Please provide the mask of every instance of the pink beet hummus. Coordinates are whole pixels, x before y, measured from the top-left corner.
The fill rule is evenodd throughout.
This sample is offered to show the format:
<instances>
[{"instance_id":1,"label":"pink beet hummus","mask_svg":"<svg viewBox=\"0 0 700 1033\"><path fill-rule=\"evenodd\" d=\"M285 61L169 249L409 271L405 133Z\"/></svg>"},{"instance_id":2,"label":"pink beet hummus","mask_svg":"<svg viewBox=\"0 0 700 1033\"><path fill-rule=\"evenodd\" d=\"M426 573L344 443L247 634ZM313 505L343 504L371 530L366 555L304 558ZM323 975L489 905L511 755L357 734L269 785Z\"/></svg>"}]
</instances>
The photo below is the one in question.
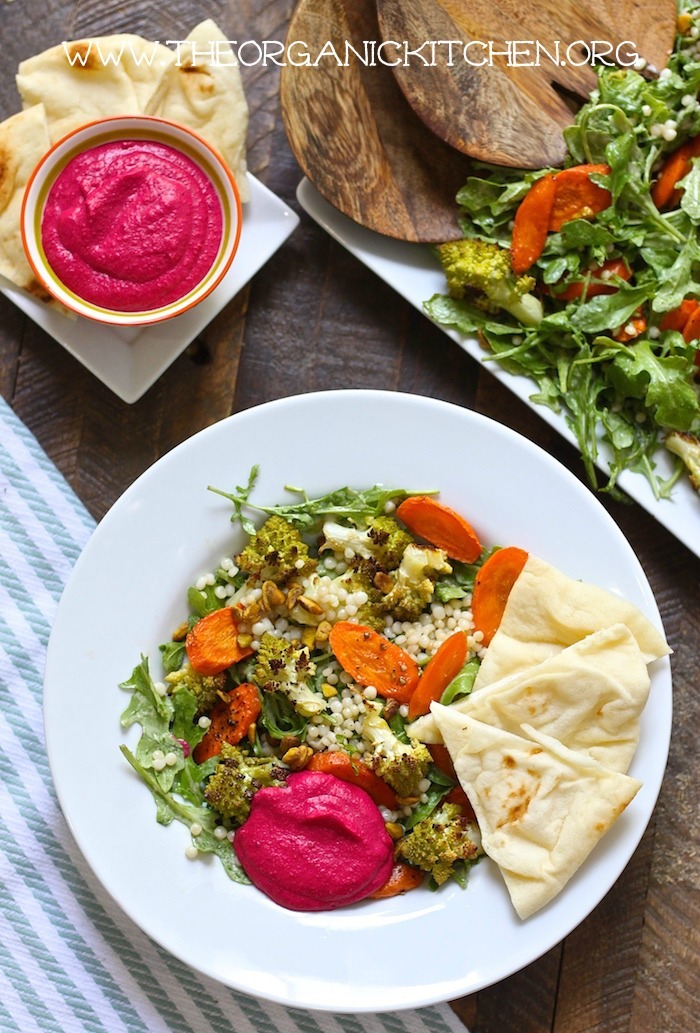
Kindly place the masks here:
<instances>
[{"instance_id":1,"label":"pink beet hummus","mask_svg":"<svg viewBox=\"0 0 700 1033\"><path fill-rule=\"evenodd\" d=\"M254 885L283 907L299 911L330 910L356 902L370 895L386 883L393 868L393 844L377 806L365 791L328 774L313 772L299 772L289 776L284 787L262 788L253 798L250 816L236 833L234 845L237 856Z\"/></svg>"},{"instance_id":2,"label":"pink beet hummus","mask_svg":"<svg viewBox=\"0 0 700 1033\"><path fill-rule=\"evenodd\" d=\"M108 309L127 312L152 310L175 302L197 286L210 269L218 253L223 233L223 216L219 197L211 180L193 160L171 146L154 141L134 139L104 143L75 156L59 174L48 195L42 222L42 242L47 260L64 285L86 301Z\"/></svg>"}]
</instances>

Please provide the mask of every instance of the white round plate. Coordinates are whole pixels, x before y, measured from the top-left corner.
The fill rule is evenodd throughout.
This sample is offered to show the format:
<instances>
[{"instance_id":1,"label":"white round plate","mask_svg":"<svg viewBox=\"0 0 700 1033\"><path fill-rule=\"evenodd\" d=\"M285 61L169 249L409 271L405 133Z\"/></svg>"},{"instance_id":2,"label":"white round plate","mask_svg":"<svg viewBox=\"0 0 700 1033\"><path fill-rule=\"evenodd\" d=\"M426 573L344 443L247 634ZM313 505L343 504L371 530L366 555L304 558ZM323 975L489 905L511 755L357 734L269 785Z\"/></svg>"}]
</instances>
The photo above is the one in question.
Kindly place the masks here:
<instances>
[{"instance_id":1,"label":"white round plate","mask_svg":"<svg viewBox=\"0 0 700 1033\"><path fill-rule=\"evenodd\" d=\"M166 828L156 824L154 800L118 751L121 741L133 745L140 729L121 730L119 718L129 696L118 687L145 653L157 677L160 646L186 614L186 587L241 545L240 531L230 524L230 503L206 489L209 484L227 491L246 483L252 464L261 466L253 500L265 504L281 502L290 483L316 496L338 486L368 487L376 483L414 489L440 489L442 500L469 518L485 543L518 544L574 577L600 585L634 603L660 628L660 619L649 584L628 542L592 493L546 453L508 429L468 410L422 397L385 392L341 391L297 396L244 411L206 429L167 454L133 484L101 522L76 565L60 604L49 644L45 690L45 719L48 756L61 805L82 853L105 888L139 927L175 956L228 986L287 1005L334 1011L381 1011L415 1007L470 994L515 972L559 942L594 909L624 869L647 826L662 782L668 751L672 710L669 660L653 665L651 694L642 719L640 744L630 772L644 783L635 799L556 900L524 923L516 917L497 868L485 858L472 871L466 891L449 884L436 892L421 888L397 899L364 902L335 912L299 913L283 910L252 887L231 883L216 857L187 860L188 830L177 822Z\"/></svg>"}]
</instances>

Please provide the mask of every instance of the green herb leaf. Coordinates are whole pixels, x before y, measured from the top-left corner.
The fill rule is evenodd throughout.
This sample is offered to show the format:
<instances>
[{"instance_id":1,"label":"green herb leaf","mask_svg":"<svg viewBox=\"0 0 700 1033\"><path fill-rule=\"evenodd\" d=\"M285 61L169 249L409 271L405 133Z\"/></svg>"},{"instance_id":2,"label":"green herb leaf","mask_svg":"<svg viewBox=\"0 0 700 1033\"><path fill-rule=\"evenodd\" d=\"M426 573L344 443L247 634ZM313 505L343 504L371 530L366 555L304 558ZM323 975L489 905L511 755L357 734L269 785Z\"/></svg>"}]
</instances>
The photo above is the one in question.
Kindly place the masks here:
<instances>
[{"instance_id":1,"label":"green herb leaf","mask_svg":"<svg viewBox=\"0 0 700 1033\"><path fill-rule=\"evenodd\" d=\"M230 500L234 506L233 520L239 519L243 524L242 510L246 507L261 513L280 516L303 532L311 533L319 529L327 518L366 518L383 514L389 502L398 503L411 495L436 494L436 489L410 491L399 488L388 488L382 485L376 485L368 489L358 490L348 487L341 488L319 498L309 498L303 489L287 486L286 491L303 496L300 502L270 506L255 505L248 500L253 480L245 490L237 488L235 493L231 494L210 486L210 490Z\"/></svg>"},{"instance_id":2,"label":"green herb leaf","mask_svg":"<svg viewBox=\"0 0 700 1033\"><path fill-rule=\"evenodd\" d=\"M649 341L640 341L630 348L619 347L610 367L609 377L619 394L643 399L659 426L682 431L690 430L700 415L700 405L697 391L689 381L688 372L688 361L681 355L656 355Z\"/></svg>"},{"instance_id":3,"label":"green herb leaf","mask_svg":"<svg viewBox=\"0 0 700 1033\"><path fill-rule=\"evenodd\" d=\"M683 193L680 204L682 209L696 225L700 222L700 162L694 160L691 172L682 179L678 185L683 188Z\"/></svg>"},{"instance_id":4,"label":"green herb leaf","mask_svg":"<svg viewBox=\"0 0 700 1033\"><path fill-rule=\"evenodd\" d=\"M188 826L199 825L202 830L199 836L192 837L193 843L201 853L214 853L219 857L226 872L233 881L246 884L250 881L236 857L232 845L228 839L219 839L214 835L215 821L212 811L204 807L197 807L180 800L172 793L164 790L152 771L145 768L126 746L121 746L121 752L149 788L156 802L158 818L161 824L168 824L174 819Z\"/></svg>"},{"instance_id":5,"label":"green herb leaf","mask_svg":"<svg viewBox=\"0 0 700 1033\"><path fill-rule=\"evenodd\" d=\"M474 657L467 661L463 668L458 674L448 685L444 691L440 700L443 705L448 705L471 694L475 680L479 670L481 662L478 657Z\"/></svg>"}]
</instances>

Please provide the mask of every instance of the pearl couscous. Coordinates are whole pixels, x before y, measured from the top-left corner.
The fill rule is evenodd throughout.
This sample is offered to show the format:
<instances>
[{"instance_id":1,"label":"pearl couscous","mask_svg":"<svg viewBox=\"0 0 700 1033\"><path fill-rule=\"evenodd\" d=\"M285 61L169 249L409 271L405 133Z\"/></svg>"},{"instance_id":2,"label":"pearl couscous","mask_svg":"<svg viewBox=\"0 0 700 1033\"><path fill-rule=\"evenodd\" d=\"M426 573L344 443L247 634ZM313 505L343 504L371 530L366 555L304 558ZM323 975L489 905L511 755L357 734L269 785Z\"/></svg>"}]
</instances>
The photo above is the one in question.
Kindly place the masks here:
<instances>
[{"instance_id":1,"label":"pearl couscous","mask_svg":"<svg viewBox=\"0 0 700 1033\"><path fill-rule=\"evenodd\" d=\"M187 857L216 852L233 878L247 881L235 854L235 833L248 819L258 791L280 789L295 772L319 772L360 786L378 809L400 863L412 870L415 884L427 877L437 884L452 876L460 882L479 853L479 837L474 817L446 759L411 735L416 690L432 664L443 664L448 653L454 654L437 699L468 694L485 650L483 632L475 626L471 603L475 575L489 554L465 520L428 496L376 488L360 493L347 490L352 515L339 518L323 511L322 500L309 502L302 521L273 510L258 529L246 525L247 544L196 576L187 594L190 615L161 647L162 679L153 681L145 658L124 686L134 693L123 722L140 721L146 728L135 757L123 750L157 797L161 813L187 823L191 838ZM433 541L423 526L420 502L417 518L401 519L406 499L426 499L427 514L456 520L457 545L437 527ZM440 835L448 844L433 864L412 849L440 812Z\"/></svg>"}]
</instances>

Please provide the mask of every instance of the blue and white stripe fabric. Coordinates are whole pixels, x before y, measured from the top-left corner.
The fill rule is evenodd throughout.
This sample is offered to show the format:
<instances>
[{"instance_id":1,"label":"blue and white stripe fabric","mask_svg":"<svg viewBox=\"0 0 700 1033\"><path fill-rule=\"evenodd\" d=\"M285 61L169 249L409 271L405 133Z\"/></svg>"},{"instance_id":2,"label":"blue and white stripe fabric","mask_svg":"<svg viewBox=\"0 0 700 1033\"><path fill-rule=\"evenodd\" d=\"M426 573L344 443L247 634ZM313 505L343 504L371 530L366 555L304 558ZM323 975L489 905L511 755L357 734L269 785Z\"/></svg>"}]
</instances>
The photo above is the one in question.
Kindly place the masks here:
<instances>
[{"instance_id":1,"label":"blue and white stripe fabric","mask_svg":"<svg viewBox=\"0 0 700 1033\"><path fill-rule=\"evenodd\" d=\"M60 474L4 401L0 398L0 1032L40 1033L273 1033L464 1033L464 1028L447 1005L381 1015L337 1015L286 1008L238 993L200 975L167 953L144 935L105 893L80 855L58 806L52 783L43 740L42 687L45 651L54 614L66 580L95 523Z\"/></svg>"}]
</instances>

